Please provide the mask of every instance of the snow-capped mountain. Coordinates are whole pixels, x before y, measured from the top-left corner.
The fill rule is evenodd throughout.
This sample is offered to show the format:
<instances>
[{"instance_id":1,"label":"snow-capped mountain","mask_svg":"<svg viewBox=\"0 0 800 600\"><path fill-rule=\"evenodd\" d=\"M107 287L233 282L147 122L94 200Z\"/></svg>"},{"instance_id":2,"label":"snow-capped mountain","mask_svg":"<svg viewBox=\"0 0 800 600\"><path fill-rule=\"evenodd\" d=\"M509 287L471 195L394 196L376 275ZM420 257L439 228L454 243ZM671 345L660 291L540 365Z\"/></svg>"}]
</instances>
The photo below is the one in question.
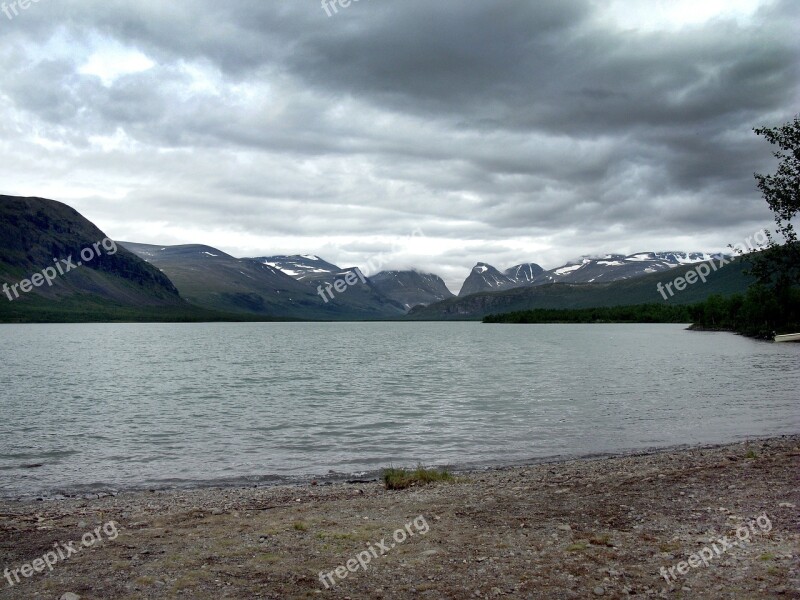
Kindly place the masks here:
<instances>
[{"instance_id":1,"label":"snow-capped mountain","mask_svg":"<svg viewBox=\"0 0 800 600\"><path fill-rule=\"evenodd\" d=\"M499 291L505 289L509 289L517 285L515 281L492 266L485 263L478 262L469 275L463 284L458 296L461 297L480 292L487 291Z\"/></svg>"},{"instance_id":2,"label":"snow-capped mountain","mask_svg":"<svg viewBox=\"0 0 800 600\"><path fill-rule=\"evenodd\" d=\"M534 285L557 282L570 283L584 283L607 282L633 278L652 273L667 271L680 265L698 263L714 259L718 260L723 255L701 252L643 252L630 255L607 254L601 257L586 257L543 273L535 278Z\"/></svg>"},{"instance_id":3,"label":"snow-capped mountain","mask_svg":"<svg viewBox=\"0 0 800 600\"><path fill-rule=\"evenodd\" d=\"M501 273L498 269L485 263L479 263L473 268L462 287L459 297L481 292L501 291L518 287L551 283L595 283L608 282L634 278L652 273L667 271L680 265L691 264L712 260L719 260L722 255L703 252L690 252L671 251L667 252L642 252L630 255L610 254L597 257L585 257L550 270L546 271L534 263L521 264L510 268Z\"/></svg>"},{"instance_id":4,"label":"snow-capped mountain","mask_svg":"<svg viewBox=\"0 0 800 600\"><path fill-rule=\"evenodd\" d=\"M404 271L383 271L368 278L378 290L389 298L405 306L407 310L419 305L426 305L453 297L452 293L446 286L443 280L438 275L417 272L412 270Z\"/></svg>"},{"instance_id":5,"label":"snow-capped mountain","mask_svg":"<svg viewBox=\"0 0 800 600\"><path fill-rule=\"evenodd\" d=\"M520 285L523 285L534 282L535 278L544 272L544 269L539 265L535 263L526 263L524 264L517 265L505 270L504 273L508 278Z\"/></svg>"},{"instance_id":6,"label":"snow-capped mountain","mask_svg":"<svg viewBox=\"0 0 800 600\"><path fill-rule=\"evenodd\" d=\"M335 283L338 279L345 279L349 273L355 274L361 285L372 286L358 267L344 268L340 267L314 255L292 255L290 256L280 256L260 257L251 259L278 270L298 281L311 285L315 287L320 286L324 288Z\"/></svg>"},{"instance_id":7,"label":"snow-capped mountain","mask_svg":"<svg viewBox=\"0 0 800 600\"><path fill-rule=\"evenodd\" d=\"M538 276L544 272L543 268L535 263L526 263L513 266L501 273L498 269L485 263L478 263L472 270L462 286L459 297L480 292L491 291L497 291L532 284Z\"/></svg>"},{"instance_id":8,"label":"snow-capped mountain","mask_svg":"<svg viewBox=\"0 0 800 600\"><path fill-rule=\"evenodd\" d=\"M242 312L288 316L300 315L307 311L304 307L315 300L314 291L275 268L264 264L234 257L218 249L204 245L161 246L124 242L119 243L163 272L175 285L182 296L190 302L204 308L226 312Z\"/></svg>"},{"instance_id":9,"label":"snow-capped mountain","mask_svg":"<svg viewBox=\"0 0 800 600\"><path fill-rule=\"evenodd\" d=\"M342 268L315 255L282 255L238 259L210 246L192 245L163 247L139 244L123 244L136 254L159 269L170 278L184 298L202 307L227 312L247 312L272 316L310 318L392 318L406 313L416 306L434 304L454 297L440 277L411 270L382 272L368 278L356 267ZM486 263L480 262L471 270L459 293L459 297L485 292L502 292L516 288L539 286L551 283L587 284L613 282L671 270L676 267L721 258L717 253L671 251L667 252L641 252L629 255L614 254L588 256L547 271L535 263L523 263L501 271Z\"/></svg>"},{"instance_id":10,"label":"snow-capped mountain","mask_svg":"<svg viewBox=\"0 0 800 600\"><path fill-rule=\"evenodd\" d=\"M259 257L252 259L279 270L293 278L299 281L329 277L343 271L340 267L326 261L315 255L279 255L281 256Z\"/></svg>"},{"instance_id":11,"label":"snow-capped mountain","mask_svg":"<svg viewBox=\"0 0 800 600\"><path fill-rule=\"evenodd\" d=\"M357 281L352 285L348 284L343 292L328 291L328 297L333 296L338 301L359 309L377 307L381 310L402 314L406 310L402 302L398 302L382 293L380 289L357 267L342 268L315 255L280 255L249 259L275 269L316 290L319 295L324 290L331 290L338 280Z\"/></svg>"}]
</instances>

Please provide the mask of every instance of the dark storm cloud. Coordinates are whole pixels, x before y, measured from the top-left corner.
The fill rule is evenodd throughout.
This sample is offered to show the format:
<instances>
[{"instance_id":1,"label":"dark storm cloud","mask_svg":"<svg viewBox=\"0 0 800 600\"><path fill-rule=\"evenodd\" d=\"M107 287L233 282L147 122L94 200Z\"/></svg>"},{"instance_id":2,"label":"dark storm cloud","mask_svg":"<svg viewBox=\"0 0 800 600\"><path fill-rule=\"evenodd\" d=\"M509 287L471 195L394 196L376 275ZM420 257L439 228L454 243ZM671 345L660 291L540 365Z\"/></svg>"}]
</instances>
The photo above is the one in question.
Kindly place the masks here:
<instances>
[{"instance_id":1,"label":"dark storm cloud","mask_svg":"<svg viewBox=\"0 0 800 600\"><path fill-rule=\"evenodd\" d=\"M217 239L231 251L328 251L362 261L387 238L404 236L420 225L441 244L429 264L454 272L479 260L560 262L581 253L650 248L652 242L723 246L770 218L756 195L751 173L771 169L769 148L750 131L753 126L779 123L798 112L798 17L790 2L765 2L753 15L715 18L699 25L650 29L615 26L605 3L589 0L479 2L362 0L328 18L318 1L260 2L65 0L40 3L0 26L0 40L8 51L0 60L0 96L4 97L3 147L13 193L45 193L29 187L40 181L87 214L142 241L152 241L147 219L169 228L172 237L228 228ZM90 56L122 57L134 52L150 61L148 68L119 69L105 78L86 66ZM47 181L30 164L56 175ZM248 243L226 242L245 233Z\"/></svg>"}]
</instances>

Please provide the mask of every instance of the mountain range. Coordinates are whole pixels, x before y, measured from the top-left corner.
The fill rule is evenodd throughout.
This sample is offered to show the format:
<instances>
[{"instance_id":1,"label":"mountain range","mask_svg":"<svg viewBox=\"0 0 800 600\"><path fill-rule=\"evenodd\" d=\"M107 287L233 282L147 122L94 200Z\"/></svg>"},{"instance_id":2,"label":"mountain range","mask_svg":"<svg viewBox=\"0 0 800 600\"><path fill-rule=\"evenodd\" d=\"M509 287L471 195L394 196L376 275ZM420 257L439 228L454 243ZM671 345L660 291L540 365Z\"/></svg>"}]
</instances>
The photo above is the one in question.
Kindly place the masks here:
<instances>
[{"instance_id":1,"label":"mountain range","mask_svg":"<svg viewBox=\"0 0 800 600\"><path fill-rule=\"evenodd\" d=\"M501 272L494 267L485 263L478 263L471 271L459 293L460 297L482 292L492 292L530 285L542 285L550 283L589 283L600 282L604 283L635 278L650 274L668 271L681 265L694 264L711 260L719 260L724 255L699 252L643 252L631 255L608 254L600 257L585 257L581 259L547 271L535 263L514 266Z\"/></svg>"},{"instance_id":2,"label":"mountain range","mask_svg":"<svg viewBox=\"0 0 800 600\"><path fill-rule=\"evenodd\" d=\"M341 320L354 319L381 319L401 317L406 312L404 306L381 293L369 279L359 277L357 267L342 268L311 255L235 258L215 248L201 245L187 245L162 247L121 241L122 246L159 269L173 281L183 297L195 305L212 310L299 319ZM357 283L346 287L346 292L323 298L319 291L346 279L352 273Z\"/></svg>"},{"instance_id":3,"label":"mountain range","mask_svg":"<svg viewBox=\"0 0 800 600\"><path fill-rule=\"evenodd\" d=\"M0 300L0 321L121 319L126 320L244 320L285 319L335 320L480 318L488 312L542 307L562 308L663 301L654 285L669 271L669 280L700 262L721 258L716 255L697 252L645 252L629 255L614 254L584 258L547 271L534 262L518 264L503 271L480 261L469 273L456 297L439 276L410 269L385 271L367 276L356 266L341 267L312 254L238 258L206 245L165 246L108 240L116 246L115 254L106 254L54 281L52 286L37 287L13 302ZM0 196L0 284L22 281L62 257L73 255L108 236L71 208L53 200ZM670 301L700 301L712 293L744 291L749 283L741 268L731 266L703 285Z\"/></svg>"}]
</instances>

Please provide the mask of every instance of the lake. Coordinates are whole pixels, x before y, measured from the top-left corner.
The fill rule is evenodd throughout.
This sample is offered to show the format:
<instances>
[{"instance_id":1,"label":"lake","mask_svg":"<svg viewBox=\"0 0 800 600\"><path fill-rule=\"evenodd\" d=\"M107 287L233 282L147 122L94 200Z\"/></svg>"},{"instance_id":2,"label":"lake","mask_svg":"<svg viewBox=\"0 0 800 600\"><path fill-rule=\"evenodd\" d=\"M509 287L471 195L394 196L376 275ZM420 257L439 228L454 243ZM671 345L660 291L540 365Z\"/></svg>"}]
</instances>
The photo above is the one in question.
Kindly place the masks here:
<instances>
[{"instance_id":1,"label":"lake","mask_svg":"<svg viewBox=\"0 0 800 600\"><path fill-rule=\"evenodd\" d=\"M1 325L0 376L0 497L21 497L144 488L253 484L312 478L365 476L387 466L443 465L474 467L688 444L725 442L800 432L800 344L772 344L723 333L690 332L682 325L498 325L427 323L286 323Z\"/></svg>"}]
</instances>

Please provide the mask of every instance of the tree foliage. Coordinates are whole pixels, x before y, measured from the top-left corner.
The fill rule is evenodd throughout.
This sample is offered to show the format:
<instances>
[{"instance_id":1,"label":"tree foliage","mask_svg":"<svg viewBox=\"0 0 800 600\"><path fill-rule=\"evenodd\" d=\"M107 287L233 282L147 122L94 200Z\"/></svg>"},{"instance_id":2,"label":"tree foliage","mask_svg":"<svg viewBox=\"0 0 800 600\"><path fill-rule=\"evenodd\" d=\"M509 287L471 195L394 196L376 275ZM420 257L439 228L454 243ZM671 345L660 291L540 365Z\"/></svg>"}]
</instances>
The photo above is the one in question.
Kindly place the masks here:
<instances>
[{"instance_id":1,"label":"tree foliage","mask_svg":"<svg viewBox=\"0 0 800 600\"><path fill-rule=\"evenodd\" d=\"M755 174L757 185L774 216L775 222L778 227L777 233L782 236L783 240L777 239L768 232L768 246L766 250L757 254L751 258L753 265L752 273L760 284L773 288L779 302L783 305L791 299L790 291L793 286L800 285L800 246L792 221L800 211L800 117L795 117L793 121L778 127L754 129L756 133L778 148L774 153L779 162L777 170L774 174Z\"/></svg>"},{"instance_id":2,"label":"tree foliage","mask_svg":"<svg viewBox=\"0 0 800 600\"><path fill-rule=\"evenodd\" d=\"M753 285L744 296L740 294L729 296L712 295L704 301L693 305L648 304L580 309L536 309L491 315L484 318L484 323L539 324L550 323L693 323L694 329L733 331L749 336L770 339L777 333L800 331L800 289L788 290L789 300L784 307L771 290L763 285Z\"/></svg>"}]
</instances>

